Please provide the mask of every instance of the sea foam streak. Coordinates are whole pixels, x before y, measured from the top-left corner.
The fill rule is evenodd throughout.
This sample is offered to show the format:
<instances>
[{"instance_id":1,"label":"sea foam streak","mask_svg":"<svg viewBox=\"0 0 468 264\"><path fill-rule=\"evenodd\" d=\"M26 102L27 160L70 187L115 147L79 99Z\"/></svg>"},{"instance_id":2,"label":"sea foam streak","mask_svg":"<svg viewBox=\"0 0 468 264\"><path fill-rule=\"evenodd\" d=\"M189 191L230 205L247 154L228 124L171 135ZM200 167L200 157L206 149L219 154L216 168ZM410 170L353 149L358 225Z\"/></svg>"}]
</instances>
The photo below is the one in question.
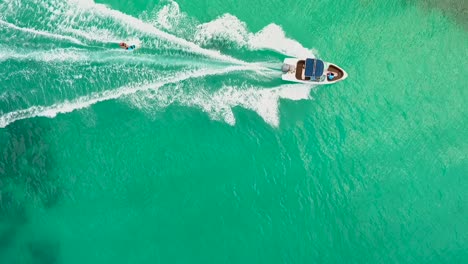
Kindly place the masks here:
<instances>
[{"instance_id":1,"label":"sea foam streak","mask_svg":"<svg viewBox=\"0 0 468 264\"><path fill-rule=\"evenodd\" d=\"M193 87L203 87L202 83L189 83L178 84L149 92L138 94L131 96L131 104L145 111L152 113L173 104L200 108L210 116L213 120L222 120L229 124L233 125L237 122L231 109L238 106L255 111L270 125L275 126L279 126L279 100L284 99L297 100L310 99L310 92L312 87L308 85L287 84L268 88L249 84L245 84L238 86L228 85L224 85L214 93L207 93L205 89L200 89L194 90Z\"/></svg>"},{"instance_id":2,"label":"sea foam streak","mask_svg":"<svg viewBox=\"0 0 468 264\"><path fill-rule=\"evenodd\" d=\"M286 37L282 28L275 24L270 24L268 25L257 33L252 33L248 32L246 24L233 15L225 14L224 15L210 22L199 25L196 32L195 39L196 43L204 44L208 43L213 39L222 39L233 42L240 47L245 47L251 50L272 50L288 56L301 57L315 57L312 50L305 48L299 43L296 41Z\"/></svg>"},{"instance_id":3,"label":"sea foam streak","mask_svg":"<svg viewBox=\"0 0 468 264\"><path fill-rule=\"evenodd\" d=\"M245 24L232 15L227 14L207 23L193 26L193 36L187 39L195 39L194 43L170 33L175 27L170 27L182 19L189 19L187 15L180 12L178 5L174 2L165 9L163 7L157 14L157 24L169 32L162 31L150 23L143 21L89 0L69 0L69 4L58 3L58 7L64 9L57 13L70 15L70 19L62 17L59 19L65 19L63 26L57 28L57 33L69 33L87 40L98 41L104 43L115 41L117 35L127 32L141 32L142 36L165 40L184 50L220 61L241 65L211 70L205 69L195 72L190 72L181 77L174 73L173 77L151 83L146 82L140 85L127 85L116 89L96 92L67 101L53 104L49 106L33 106L25 109L8 112L0 116L0 127L4 127L17 120L38 116L54 117L59 113L64 113L87 107L102 101L120 98L128 98L138 106L137 100L141 91L158 91L144 100L152 100L151 104L159 104L158 100L165 101L159 96L164 96L165 91L160 93L158 89L168 84L178 86L185 85L180 83L191 78L197 78L211 75L224 74L234 71L248 71L262 74L271 78L272 74L266 75L266 68L264 62L250 63L222 54L218 51L202 48L203 42L224 34L236 33L227 37L239 46L253 50L264 49L274 50L286 54L306 55L312 57L312 52L293 40L286 38L284 33L280 27L272 23L257 33L249 33ZM281 97L296 100L309 98L310 86L296 85L286 85L270 88L258 85L245 85L237 86L227 84L215 91L211 91L205 87L192 86L193 93L185 94L171 94L172 90L167 90L166 98L177 98L172 101L184 105L197 107L208 113L214 119L223 120L230 124L236 124L232 108L238 106L256 111L265 121L274 126L279 125L278 101ZM111 28L93 28L105 33L101 36L86 33L93 20L104 21L110 19L115 22ZM90 59L91 52L82 57L74 57L73 53L69 54L71 60ZM63 39L74 38L56 34L52 35ZM31 54L33 58L45 55L38 53ZM79 27L80 21L87 21L84 27ZM169 16L164 19L158 17L163 15ZM288 51L283 47L294 47ZM105 27L104 23L98 23L101 27ZM270 80L262 76L261 80ZM63 58L59 56L51 60ZM78 16L79 20L73 20ZM42 60L47 61L47 57Z\"/></svg>"},{"instance_id":4,"label":"sea foam streak","mask_svg":"<svg viewBox=\"0 0 468 264\"><path fill-rule=\"evenodd\" d=\"M212 75L224 74L235 71L253 70L248 66L231 66L223 69L215 70L202 70L189 73L186 72L184 75L171 78L150 84L143 84L140 86L126 86L115 89L83 96L71 101L67 101L49 106L34 106L26 109L10 112L0 116L0 129L15 121L39 116L48 117L54 117L60 113L67 113L79 109L88 107L99 102L118 98L139 92L152 89L157 89L162 86L183 81L192 78L197 78Z\"/></svg>"},{"instance_id":5,"label":"sea foam streak","mask_svg":"<svg viewBox=\"0 0 468 264\"><path fill-rule=\"evenodd\" d=\"M242 61L226 55L221 54L219 51L210 50L202 48L194 43L188 41L165 32L158 29L149 23L147 23L136 18L116 10L110 9L106 6L102 4L97 4L90 0L69 0L70 3L74 3L94 14L101 16L110 17L138 31L147 33L181 46L193 52L215 59L237 64L246 64L246 62Z\"/></svg>"},{"instance_id":6,"label":"sea foam streak","mask_svg":"<svg viewBox=\"0 0 468 264\"><path fill-rule=\"evenodd\" d=\"M189 21L196 25L193 31L194 33L193 40L198 44L203 46L209 43L214 39L221 40L235 44L235 46L247 48L251 50L272 50L288 56L301 57L314 57L315 51L305 48L298 42L287 37L281 27L273 23L266 26L256 34L248 31L246 23L240 20L236 17L230 14L225 14L212 21L201 24L192 19L188 18L187 14L181 12L178 4L173 1L169 1L161 10L156 13L155 18L149 20L155 24L171 32L178 33L178 29L186 25L181 25L180 20ZM186 30L192 31L186 28Z\"/></svg>"},{"instance_id":7,"label":"sea foam streak","mask_svg":"<svg viewBox=\"0 0 468 264\"><path fill-rule=\"evenodd\" d=\"M7 60L27 61L48 62L62 63L66 64L94 62L103 63L111 63L122 64L123 61L126 64L139 64L169 66L208 66L213 63L208 60L202 60L194 61L193 59L181 57L176 57L175 55L165 54L158 55L156 54L146 54L143 56L134 56L134 54L122 50L112 51L106 50L92 51L84 49L70 48L58 48L51 50L36 50L12 48L6 48L0 45L0 62Z\"/></svg>"},{"instance_id":8,"label":"sea foam streak","mask_svg":"<svg viewBox=\"0 0 468 264\"><path fill-rule=\"evenodd\" d=\"M2 20L0 20L0 25L16 30L33 34L61 40L67 40L72 42L76 44L85 45L84 43L83 43L79 40L73 37L56 34L44 31L29 28L25 28L19 27L15 25Z\"/></svg>"},{"instance_id":9,"label":"sea foam streak","mask_svg":"<svg viewBox=\"0 0 468 264\"><path fill-rule=\"evenodd\" d=\"M115 36L113 33L108 30L104 29L95 28L91 30L87 31L61 26L60 29L61 32L72 34L83 38L89 41L95 41L103 43L117 43L121 42L123 38Z\"/></svg>"},{"instance_id":10,"label":"sea foam streak","mask_svg":"<svg viewBox=\"0 0 468 264\"><path fill-rule=\"evenodd\" d=\"M33 51L22 49L0 49L0 61L11 59L16 60L29 60L45 62L68 62L85 61L90 60L89 53L83 50L76 49L72 48L64 49L59 48L52 51L39 51L33 50Z\"/></svg>"},{"instance_id":11,"label":"sea foam streak","mask_svg":"<svg viewBox=\"0 0 468 264\"><path fill-rule=\"evenodd\" d=\"M161 89L154 93L148 93L143 96L137 95L132 97L132 103L141 108L150 110L170 104L175 103L187 106L199 107L209 114L211 118L224 121L230 124L235 124L235 118L231 108L239 106L255 111L268 123L274 126L279 126L279 116L278 109L279 99L284 98L295 100L308 99L312 86L306 85L289 84L271 88L259 87L251 85L244 85L240 87L226 85L215 92L208 92L204 89L188 93L178 87L167 89ZM248 32L246 24L233 15L226 14L210 22L195 26L193 38L195 43L204 46L214 39L232 43L236 46L254 50L273 50L286 55L300 57L315 57L312 50L305 48L298 42L286 37L284 31L277 24L270 24L255 34ZM178 3L170 1L149 21L177 35L180 20L188 20L187 14L181 12ZM264 62L262 66L268 66ZM256 73L264 73L262 70Z\"/></svg>"}]
</instances>

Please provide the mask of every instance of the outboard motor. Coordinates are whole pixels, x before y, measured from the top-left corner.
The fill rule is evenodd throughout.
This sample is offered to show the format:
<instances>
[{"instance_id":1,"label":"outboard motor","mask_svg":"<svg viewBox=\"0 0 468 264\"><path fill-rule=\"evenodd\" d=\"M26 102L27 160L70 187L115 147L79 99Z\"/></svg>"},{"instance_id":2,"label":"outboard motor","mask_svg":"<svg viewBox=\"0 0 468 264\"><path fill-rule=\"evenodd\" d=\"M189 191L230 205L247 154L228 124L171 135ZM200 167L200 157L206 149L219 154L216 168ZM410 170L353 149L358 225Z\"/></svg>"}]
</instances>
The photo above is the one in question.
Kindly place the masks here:
<instances>
[{"instance_id":1,"label":"outboard motor","mask_svg":"<svg viewBox=\"0 0 468 264\"><path fill-rule=\"evenodd\" d=\"M285 73L289 72L290 70L294 70L295 68L296 67L287 64L283 64L282 67L282 72Z\"/></svg>"}]
</instances>

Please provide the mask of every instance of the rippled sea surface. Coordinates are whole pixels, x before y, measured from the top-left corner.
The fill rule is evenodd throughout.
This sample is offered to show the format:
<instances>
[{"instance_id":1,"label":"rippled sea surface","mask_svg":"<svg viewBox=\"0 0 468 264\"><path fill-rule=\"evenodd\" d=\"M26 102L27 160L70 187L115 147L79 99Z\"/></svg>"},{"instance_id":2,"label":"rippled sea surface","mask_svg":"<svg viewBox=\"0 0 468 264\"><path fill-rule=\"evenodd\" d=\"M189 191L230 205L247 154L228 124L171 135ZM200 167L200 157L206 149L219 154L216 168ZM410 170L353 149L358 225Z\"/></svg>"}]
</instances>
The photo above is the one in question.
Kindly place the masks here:
<instances>
[{"instance_id":1,"label":"rippled sea surface","mask_svg":"<svg viewBox=\"0 0 468 264\"><path fill-rule=\"evenodd\" d=\"M350 1L208 0L204 1L52 0L0 0L0 263L468 263L468 126L467 87L468 29L466 1ZM281 62L288 57L316 57L341 66L350 77L334 85L317 87L281 81ZM130 53L118 47L120 41L138 44L139 49Z\"/></svg>"}]
</instances>

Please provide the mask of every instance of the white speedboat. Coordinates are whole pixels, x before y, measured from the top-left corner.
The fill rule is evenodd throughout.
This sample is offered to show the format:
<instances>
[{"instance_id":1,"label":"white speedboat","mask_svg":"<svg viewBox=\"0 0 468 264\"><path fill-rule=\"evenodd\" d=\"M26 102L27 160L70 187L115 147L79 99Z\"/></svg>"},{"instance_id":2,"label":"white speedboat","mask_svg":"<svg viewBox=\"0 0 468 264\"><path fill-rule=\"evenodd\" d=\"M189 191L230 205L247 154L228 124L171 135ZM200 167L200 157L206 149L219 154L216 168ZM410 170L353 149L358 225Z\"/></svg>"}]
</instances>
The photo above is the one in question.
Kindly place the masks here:
<instances>
[{"instance_id":1,"label":"white speedboat","mask_svg":"<svg viewBox=\"0 0 468 264\"><path fill-rule=\"evenodd\" d=\"M308 58L304 59L290 58L286 58L283 63L282 70L283 71L282 78L283 80L287 81L318 85L329 84L335 83L343 80L347 78L347 73L342 69L336 65L332 63L321 61L323 60Z\"/></svg>"}]
</instances>

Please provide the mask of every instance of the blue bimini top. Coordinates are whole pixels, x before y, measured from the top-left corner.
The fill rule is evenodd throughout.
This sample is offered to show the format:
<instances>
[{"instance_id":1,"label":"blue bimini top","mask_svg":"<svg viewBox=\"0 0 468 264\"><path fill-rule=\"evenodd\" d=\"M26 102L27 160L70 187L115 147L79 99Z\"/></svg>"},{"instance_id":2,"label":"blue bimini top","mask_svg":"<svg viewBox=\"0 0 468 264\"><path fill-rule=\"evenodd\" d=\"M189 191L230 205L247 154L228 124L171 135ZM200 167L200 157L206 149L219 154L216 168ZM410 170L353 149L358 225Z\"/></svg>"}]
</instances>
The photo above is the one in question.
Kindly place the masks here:
<instances>
[{"instance_id":1,"label":"blue bimini top","mask_svg":"<svg viewBox=\"0 0 468 264\"><path fill-rule=\"evenodd\" d=\"M320 76L323 74L324 70L324 62L321 60L316 59L312 59L308 58L305 63L305 76L307 77L311 77L315 78L316 76Z\"/></svg>"}]
</instances>

